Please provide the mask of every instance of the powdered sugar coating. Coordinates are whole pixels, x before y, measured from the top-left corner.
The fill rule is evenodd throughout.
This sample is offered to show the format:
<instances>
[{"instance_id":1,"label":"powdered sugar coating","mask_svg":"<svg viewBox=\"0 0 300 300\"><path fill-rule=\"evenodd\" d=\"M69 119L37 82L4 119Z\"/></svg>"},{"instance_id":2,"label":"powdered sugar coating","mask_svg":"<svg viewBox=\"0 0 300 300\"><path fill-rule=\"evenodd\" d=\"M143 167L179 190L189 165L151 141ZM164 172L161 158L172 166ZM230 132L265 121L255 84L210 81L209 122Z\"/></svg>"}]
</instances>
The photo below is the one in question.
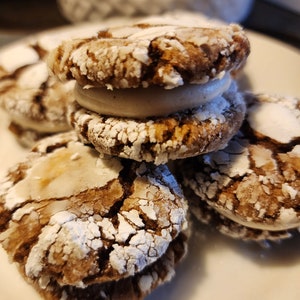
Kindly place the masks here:
<instances>
[{"instance_id":1,"label":"powdered sugar coating","mask_svg":"<svg viewBox=\"0 0 300 300\"><path fill-rule=\"evenodd\" d=\"M44 289L34 284L38 291L46 298L51 298L52 300L69 299L79 299L83 300L100 299L126 299L133 299L142 300L158 286L169 281L174 277L176 265L184 258L187 251L187 240L190 234L189 231L183 231L170 244L166 252L158 260L135 275L115 281L111 281L103 283L97 283L91 284L83 288L79 288L74 286L68 285L60 286L56 283L52 282Z\"/></svg>"},{"instance_id":2,"label":"powdered sugar coating","mask_svg":"<svg viewBox=\"0 0 300 300\"><path fill-rule=\"evenodd\" d=\"M157 260L166 252L169 245L186 226L186 203L174 178L166 166L157 167L109 157L101 158L95 150L80 143L74 133L66 133L43 140L34 149L25 160L11 169L1 183L0 194L0 239L3 247L8 253L12 260L18 262L21 269L28 278L36 282L44 290L51 281L61 285L69 285L81 287L98 282L104 282L132 276ZM69 185L75 190L73 194L70 190Z\"/></svg>"},{"instance_id":3,"label":"powdered sugar coating","mask_svg":"<svg viewBox=\"0 0 300 300\"><path fill-rule=\"evenodd\" d=\"M252 128L258 133L269 137L275 141L279 143L287 144L293 140L300 137L300 113L298 100L290 97L283 98L270 96L269 98L264 95L259 96L263 100L260 102L255 102L249 107L248 112L248 120ZM282 120L284 120L284 126L282 126ZM248 101L251 102L250 95ZM268 118L264 118L267 114Z\"/></svg>"},{"instance_id":4,"label":"powdered sugar coating","mask_svg":"<svg viewBox=\"0 0 300 300\"><path fill-rule=\"evenodd\" d=\"M243 97L234 89L211 101L194 109L181 112L161 118L137 119L110 117L102 116L91 112L79 106L75 103L70 106L69 115L71 126L76 130L83 142L93 144L99 152L110 155L114 155L139 161L152 161L156 164L166 163L167 161L196 155L218 149L224 146L232 136L236 133L240 126L244 117L245 107Z\"/></svg>"},{"instance_id":5,"label":"powdered sugar coating","mask_svg":"<svg viewBox=\"0 0 300 300\"><path fill-rule=\"evenodd\" d=\"M300 103L298 99L263 95L252 95L247 95L248 114L240 132L230 141L228 147L217 152L205 155L194 160L186 172L184 176L184 185L196 194L199 202L204 201L220 214L243 226L264 231L283 231L300 227L300 214L299 210L300 196L300 186L299 165L300 161L299 142L300 132L295 131L300 122L299 113ZM268 119L275 120L273 128L266 129L264 122L268 123ZM275 127L280 124L288 134L283 138L277 131L284 131ZM254 118L256 112L260 114L265 111L265 117ZM269 107L271 103L273 110L265 110L263 106ZM296 124L296 127L289 128L290 124ZM284 115L290 118L285 122ZM256 119L255 126L251 126ZM276 115L271 115L272 111ZM260 119L264 121L259 123Z\"/></svg>"},{"instance_id":6,"label":"powdered sugar coating","mask_svg":"<svg viewBox=\"0 0 300 300\"><path fill-rule=\"evenodd\" d=\"M240 26L233 24L227 26L217 23L215 27L205 25L209 22L203 22L203 18L199 16L199 23L195 22L193 28L184 15L180 26L173 23L168 24L168 18L160 17L148 24L146 19L130 26L116 27L101 31L97 35L87 39L77 39L66 41L49 54L48 64L52 72L61 80L75 79L81 86L95 86L111 88L122 88L145 87L152 85L158 85L170 89L188 83L204 83L222 72L237 69L246 59L249 53L249 42L244 32Z\"/></svg>"}]
</instances>

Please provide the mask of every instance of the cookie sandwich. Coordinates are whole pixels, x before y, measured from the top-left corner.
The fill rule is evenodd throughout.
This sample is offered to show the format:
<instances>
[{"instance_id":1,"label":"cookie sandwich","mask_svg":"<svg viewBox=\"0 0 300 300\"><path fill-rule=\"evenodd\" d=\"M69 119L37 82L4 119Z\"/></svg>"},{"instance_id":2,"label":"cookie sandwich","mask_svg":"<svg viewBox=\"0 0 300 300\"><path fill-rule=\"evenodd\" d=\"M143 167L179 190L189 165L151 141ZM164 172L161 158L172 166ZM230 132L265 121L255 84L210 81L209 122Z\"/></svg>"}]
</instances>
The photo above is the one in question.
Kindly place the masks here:
<instances>
[{"instance_id":1,"label":"cookie sandwich","mask_svg":"<svg viewBox=\"0 0 300 300\"><path fill-rule=\"evenodd\" d=\"M47 66L44 60L48 53L48 50L44 49L37 44L25 44L18 47L16 46L9 48L2 50L0 54L0 69L2 70L0 80L0 107L8 114L10 121L9 129L23 146L30 147L38 140L49 135L70 130L71 128L66 119L66 108L69 102L73 100L73 94L74 82L62 83L49 75ZM19 57L16 60L15 56Z\"/></svg>"},{"instance_id":2,"label":"cookie sandwich","mask_svg":"<svg viewBox=\"0 0 300 300\"><path fill-rule=\"evenodd\" d=\"M171 21L170 17L159 16L148 21L147 19L122 27L113 27L100 31L94 36L84 39L73 39L64 42L49 54L48 65L51 73L63 82L76 79L76 84L74 92L76 101L69 108L69 122L84 143L91 144L101 153L141 161L153 162L158 165L173 160L193 156L216 150L223 147L239 128L244 117L245 107L242 95L238 92L231 75L234 71L239 69L245 62L250 50L248 38L242 28L235 24L227 25L209 21L201 15L193 14L184 14Z\"/></svg>"},{"instance_id":3,"label":"cookie sandwich","mask_svg":"<svg viewBox=\"0 0 300 300\"><path fill-rule=\"evenodd\" d=\"M182 181L192 212L201 220L206 223L212 224L222 232L230 236L247 240L277 240L290 237L300 226L300 136L300 103L299 99L289 97L273 96L262 94L255 95L246 93L247 109L246 118L240 130L223 150L182 161L181 168L183 170Z\"/></svg>"},{"instance_id":4,"label":"cookie sandwich","mask_svg":"<svg viewBox=\"0 0 300 300\"><path fill-rule=\"evenodd\" d=\"M79 142L75 132L66 132L46 138L37 143L24 160L11 168L0 184L0 242L12 261L16 262L23 276L47 299L74 299L75 292L84 297L94 294L96 300L103 294L120 290L121 280L133 285L138 299L149 293L158 285L170 279L174 273L174 266L185 254L187 234L187 203L176 180L165 165L158 166L112 157L100 157L96 150ZM163 268L155 265L159 260ZM105 299L111 299L109 295Z\"/></svg>"}]
</instances>

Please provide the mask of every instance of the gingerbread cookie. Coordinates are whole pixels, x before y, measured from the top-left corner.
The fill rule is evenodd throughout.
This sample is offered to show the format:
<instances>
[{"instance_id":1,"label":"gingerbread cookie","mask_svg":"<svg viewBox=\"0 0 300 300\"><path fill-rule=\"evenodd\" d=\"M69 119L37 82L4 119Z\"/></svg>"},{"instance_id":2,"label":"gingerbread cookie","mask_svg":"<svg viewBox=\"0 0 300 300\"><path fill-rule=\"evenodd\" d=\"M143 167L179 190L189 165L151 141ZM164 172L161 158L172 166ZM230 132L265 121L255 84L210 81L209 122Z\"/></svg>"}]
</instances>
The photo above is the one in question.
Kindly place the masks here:
<instances>
[{"instance_id":1,"label":"gingerbread cookie","mask_svg":"<svg viewBox=\"0 0 300 300\"><path fill-rule=\"evenodd\" d=\"M218 214L236 223L240 226L255 230L266 231L273 233L284 232L300 227L300 213L299 209L300 199L300 178L299 174L300 158L299 144L300 130L300 103L298 99L285 97L247 94L247 116L240 131L229 143L225 149L188 160L182 162L183 178L183 183L188 192L194 194L193 206L197 206L197 201L201 207L203 201Z\"/></svg>"},{"instance_id":2,"label":"gingerbread cookie","mask_svg":"<svg viewBox=\"0 0 300 300\"><path fill-rule=\"evenodd\" d=\"M50 137L40 141L28 155L26 159L10 169L6 177L2 180L0 190L0 240L12 261L16 261L21 270L28 279L38 284L41 289L46 289L49 284L67 285L83 288L91 284L111 281L132 276L140 272L163 256L170 244L187 225L186 215L187 204L177 183L165 164L158 166L110 157L101 158L96 150L80 143L73 131Z\"/></svg>"}]
</instances>

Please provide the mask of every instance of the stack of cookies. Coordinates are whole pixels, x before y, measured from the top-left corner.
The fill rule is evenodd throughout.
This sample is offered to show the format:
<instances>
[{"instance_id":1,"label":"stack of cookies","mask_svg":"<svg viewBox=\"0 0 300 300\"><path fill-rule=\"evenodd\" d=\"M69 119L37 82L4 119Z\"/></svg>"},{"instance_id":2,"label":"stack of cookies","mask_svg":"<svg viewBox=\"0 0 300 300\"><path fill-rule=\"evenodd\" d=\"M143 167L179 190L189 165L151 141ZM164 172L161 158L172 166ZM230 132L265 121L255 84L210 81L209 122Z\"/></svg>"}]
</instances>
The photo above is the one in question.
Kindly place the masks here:
<instances>
[{"instance_id":1,"label":"stack of cookies","mask_svg":"<svg viewBox=\"0 0 300 300\"><path fill-rule=\"evenodd\" d=\"M290 229L298 226L299 188L299 102L242 94L238 90L235 78L244 65L250 51L249 41L242 28L235 24L228 25L193 14L175 14L148 18L120 27L113 27L101 30L91 37L66 40L48 54L47 59L51 79L64 87L72 84L72 93L64 105L69 128L37 142L24 160L10 169L0 185L0 240L12 261L16 261L22 274L47 299L142 299L158 286L172 278L175 266L186 255L189 232L189 209L203 221L209 223L229 235L243 239L282 238L288 236ZM271 130L278 111L278 104L283 118L291 119L287 131L278 133ZM265 111L272 112L271 122L263 123ZM257 193L242 192L248 188L258 184ZM277 195L270 198L274 189Z\"/></svg>"}]
</instances>

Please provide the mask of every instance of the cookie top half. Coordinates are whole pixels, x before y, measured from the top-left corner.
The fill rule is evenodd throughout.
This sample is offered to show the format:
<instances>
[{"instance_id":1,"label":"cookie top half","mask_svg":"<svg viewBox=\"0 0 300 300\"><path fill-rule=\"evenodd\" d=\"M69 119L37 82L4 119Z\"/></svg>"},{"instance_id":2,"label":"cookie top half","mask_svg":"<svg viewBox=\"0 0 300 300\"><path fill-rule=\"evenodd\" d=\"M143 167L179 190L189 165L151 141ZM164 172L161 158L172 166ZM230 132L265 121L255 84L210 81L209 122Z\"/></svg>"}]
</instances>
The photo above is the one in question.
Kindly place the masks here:
<instances>
[{"instance_id":1,"label":"cookie top half","mask_svg":"<svg viewBox=\"0 0 300 300\"><path fill-rule=\"evenodd\" d=\"M72 132L53 136L39 142L23 161L13 167L2 181L0 188L0 241L11 259L20 265L27 277L45 287L50 282L56 282L60 285L68 285L83 287L92 283L116 280L134 275L161 257L166 251L170 244L186 226L186 202L177 183L166 166L158 167L110 157L101 158L96 150L80 143L74 133Z\"/></svg>"},{"instance_id":2,"label":"cookie top half","mask_svg":"<svg viewBox=\"0 0 300 300\"><path fill-rule=\"evenodd\" d=\"M163 16L154 19L142 20L131 25L120 27L115 27L99 31L97 35L87 39L77 39L66 41L49 54L48 65L53 73L62 80L75 79L82 86L108 87L108 89L146 87L153 85L161 86L168 89L180 86L186 83L204 83L213 78L217 78L222 73L236 69L246 60L250 50L248 38L242 28L235 24L226 25L209 21L204 17L191 14L179 17L174 21Z\"/></svg>"},{"instance_id":3,"label":"cookie top half","mask_svg":"<svg viewBox=\"0 0 300 300\"><path fill-rule=\"evenodd\" d=\"M256 95L246 94L247 108L246 118L239 132L229 143L225 149L199 157L185 166L184 184L198 196L198 200L206 202L221 214L239 224L244 226L261 230L279 231L300 227L300 143L300 102L297 98L263 95Z\"/></svg>"}]
</instances>

